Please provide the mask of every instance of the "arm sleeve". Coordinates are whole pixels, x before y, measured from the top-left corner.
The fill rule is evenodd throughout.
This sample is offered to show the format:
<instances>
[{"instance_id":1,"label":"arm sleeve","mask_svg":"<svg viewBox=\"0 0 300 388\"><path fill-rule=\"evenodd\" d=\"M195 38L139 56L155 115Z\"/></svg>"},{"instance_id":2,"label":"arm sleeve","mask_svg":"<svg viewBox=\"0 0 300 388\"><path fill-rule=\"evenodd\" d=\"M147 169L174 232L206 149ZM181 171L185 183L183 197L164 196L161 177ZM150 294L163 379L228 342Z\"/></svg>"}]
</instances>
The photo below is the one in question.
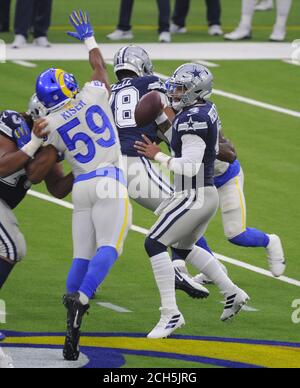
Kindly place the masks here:
<instances>
[{"instance_id":1,"label":"arm sleeve","mask_svg":"<svg viewBox=\"0 0 300 388\"><path fill-rule=\"evenodd\" d=\"M182 174L191 178L199 173L206 148L206 144L200 136L188 134L183 136L182 137L182 158L172 158L169 163L169 169L177 174Z\"/></svg>"}]
</instances>

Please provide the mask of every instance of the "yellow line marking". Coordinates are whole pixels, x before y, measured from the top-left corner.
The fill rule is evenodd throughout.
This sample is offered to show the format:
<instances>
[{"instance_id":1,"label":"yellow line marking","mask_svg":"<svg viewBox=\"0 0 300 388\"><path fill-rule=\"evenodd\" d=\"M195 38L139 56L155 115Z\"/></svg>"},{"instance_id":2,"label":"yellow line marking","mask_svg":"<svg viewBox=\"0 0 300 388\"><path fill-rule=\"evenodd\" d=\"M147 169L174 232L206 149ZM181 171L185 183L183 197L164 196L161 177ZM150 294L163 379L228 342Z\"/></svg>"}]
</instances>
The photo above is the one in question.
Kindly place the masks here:
<instances>
[{"instance_id":1,"label":"yellow line marking","mask_svg":"<svg viewBox=\"0 0 300 388\"><path fill-rule=\"evenodd\" d=\"M144 338L116 337L88 337L82 336L81 341L82 346L96 347L100 348L125 349L140 351L174 353L183 355L205 357L272 368L300 368L300 349L296 348L281 346L232 343L214 341L169 339L165 340L151 340ZM9 337L4 343L8 344L49 345L55 345L62 346L64 342L64 337Z\"/></svg>"}]
</instances>

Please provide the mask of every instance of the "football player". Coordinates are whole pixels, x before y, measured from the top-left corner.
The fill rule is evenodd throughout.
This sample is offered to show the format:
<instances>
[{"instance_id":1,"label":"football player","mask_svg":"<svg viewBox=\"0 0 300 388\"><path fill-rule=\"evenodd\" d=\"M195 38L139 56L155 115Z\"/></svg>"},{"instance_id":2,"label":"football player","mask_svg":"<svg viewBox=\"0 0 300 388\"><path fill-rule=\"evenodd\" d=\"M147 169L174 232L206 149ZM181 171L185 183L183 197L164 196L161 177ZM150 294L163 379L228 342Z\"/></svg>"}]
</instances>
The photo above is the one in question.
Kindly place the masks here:
<instances>
[{"instance_id":1,"label":"football player","mask_svg":"<svg viewBox=\"0 0 300 388\"><path fill-rule=\"evenodd\" d=\"M156 90L160 92L163 106L166 110L169 102L166 96L166 89L157 76L153 75L153 66L148 54L143 48L133 45L129 45L120 49L116 54L114 60L114 71L118 80L116 84L112 85L112 95L110 100L116 126L118 130L120 140L124 163L129 196L140 205L153 212L173 193L173 186L170 181L170 176L168 177L160 170L156 164L139 154L134 147L136 141L142 141L142 134L146 135L151 141L159 141L157 134L169 128L169 119L164 111L159 118L143 128L138 127L135 120L135 110L140 99L152 90ZM180 269L177 264L175 269L176 273L176 287L184 291L194 298L201 298L209 296L208 290L196 283L184 272L179 273ZM167 140L165 136L161 136L163 140Z\"/></svg>"},{"instance_id":2,"label":"football player","mask_svg":"<svg viewBox=\"0 0 300 388\"><path fill-rule=\"evenodd\" d=\"M26 254L26 244L25 239L19 228L19 225L13 211L23 200L32 183L36 184L41 182L44 178L48 189L51 194L58 198L64 198L71 190L73 182L73 177L69 175L65 178L62 168L57 161L58 156L54 147L50 146L40 149L43 141L35 137L31 132L32 121L29 116L26 116L29 126L24 117L16 111L7 110L0 113L0 289L3 287L16 264L22 260ZM32 158L34 154L32 150L39 151L34 160ZM0 334L0 341L5 336Z\"/></svg>"},{"instance_id":3,"label":"football player","mask_svg":"<svg viewBox=\"0 0 300 388\"><path fill-rule=\"evenodd\" d=\"M178 113L173 123L172 130L169 137L172 153L172 157L163 153L158 146L144 135L144 142L137 142L135 147L140 154L150 159L155 160L174 173L175 187L175 194L159 208L160 217L147 236L145 243L145 247L149 256L161 299L161 319L155 328L148 334L148 338L165 338L185 323L184 319L177 306L174 287L175 275L171 259L168 253L168 248L172 247L177 254L202 272L213 280L225 297L225 308L220 320L225 321L230 319L240 311L242 307L249 299L248 295L234 284L224 272L215 258L205 250L195 245L199 236L203 236L211 219L215 214L219 205L219 199L217 190L214 185L214 165L219 146L219 117L215 106L208 99L212 92L213 77L209 70L199 64L185 64L177 69L168 83L172 106Z\"/></svg>"},{"instance_id":4,"label":"football player","mask_svg":"<svg viewBox=\"0 0 300 388\"><path fill-rule=\"evenodd\" d=\"M74 205L73 222L74 259L67 281L67 293L64 297L64 304L67 310L67 332L64 350L64 358L71 361L79 358L80 329L83 317L89 308L89 301L105 278L122 252L123 244L131 224L131 207L128 197L127 186L122 169L122 159L118 135L109 103L110 89L108 76L103 58L95 39L93 30L88 15L81 11L71 13L70 20L76 31L67 33L85 44L89 52L90 63L93 69L92 81L85 84L81 92L74 76L59 69L48 69L38 77L36 87L37 97L49 113L46 119L36 122L35 133L40 137L47 135L46 144L54 145L56 149L64 154L72 168L75 179L73 190L73 201Z\"/></svg>"}]
</instances>

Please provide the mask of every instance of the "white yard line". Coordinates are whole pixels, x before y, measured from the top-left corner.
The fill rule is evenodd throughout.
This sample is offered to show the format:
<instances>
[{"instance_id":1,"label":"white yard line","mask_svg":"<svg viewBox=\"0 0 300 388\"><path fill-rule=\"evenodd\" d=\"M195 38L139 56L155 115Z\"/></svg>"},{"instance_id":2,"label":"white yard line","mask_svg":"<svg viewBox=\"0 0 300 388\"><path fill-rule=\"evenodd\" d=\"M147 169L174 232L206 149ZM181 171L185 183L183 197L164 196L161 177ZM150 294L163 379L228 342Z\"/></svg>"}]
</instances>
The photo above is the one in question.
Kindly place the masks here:
<instances>
[{"instance_id":1,"label":"white yard line","mask_svg":"<svg viewBox=\"0 0 300 388\"><path fill-rule=\"evenodd\" d=\"M192 62L195 62L201 65L208 67L215 68L220 67L220 65L209 61L201 60L196 60Z\"/></svg>"},{"instance_id":2,"label":"white yard line","mask_svg":"<svg viewBox=\"0 0 300 388\"><path fill-rule=\"evenodd\" d=\"M296 61L288 59L286 59L282 61L285 63L290 64L297 66L300 66L300 61Z\"/></svg>"},{"instance_id":3,"label":"white yard line","mask_svg":"<svg viewBox=\"0 0 300 388\"><path fill-rule=\"evenodd\" d=\"M120 313L132 313L132 311L127 309L111 303L101 302L97 302L96 304L100 306L114 311Z\"/></svg>"},{"instance_id":4,"label":"white yard line","mask_svg":"<svg viewBox=\"0 0 300 388\"><path fill-rule=\"evenodd\" d=\"M272 274L268 271L259 267L254 266L238 260L231 258L215 253L215 255L219 260L256 273L273 279L279 281L295 286L300 287L300 281L295 279L289 278L284 276L277 279L274 278ZM31 190L27 193L36 198L47 201L60 206L64 207L68 209L74 209L73 204L67 201L59 200L48 195L44 194ZM147 235L149 231L147 229L137 226L133 225L131 229L134 231L144 235Z\"/></svg>"},{"instance_id":5,"label":"white yard line","mask_svg":"<svg viewBox=\"0 0 300 388\"><path fill-rule=\"evenodd\" d=\"M36 68L37 66L37 64L31 62L20 60L15 60L11 62L17 65L19 65L23 67L32 68Z\"/></svg>"}]
</instances>

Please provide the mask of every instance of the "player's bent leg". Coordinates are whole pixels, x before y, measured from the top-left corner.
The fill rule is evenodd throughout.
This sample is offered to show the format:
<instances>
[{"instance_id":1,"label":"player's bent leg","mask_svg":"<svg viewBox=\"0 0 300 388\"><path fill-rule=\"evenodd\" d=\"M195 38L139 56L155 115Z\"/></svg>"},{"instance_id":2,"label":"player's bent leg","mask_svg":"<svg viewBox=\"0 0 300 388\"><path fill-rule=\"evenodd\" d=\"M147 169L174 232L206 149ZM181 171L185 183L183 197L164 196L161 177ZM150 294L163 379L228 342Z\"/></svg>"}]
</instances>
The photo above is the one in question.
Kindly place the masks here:
<instances>
[{"instance_id":1,"label":"player's bent leg","mask_svg":"<svg viewBox=\"0 0 300 388\"><path fill-rule=\"evenodd\" d=\"M191 250L184 250L172 248L172 252L173 264L175 272L175 289L183 291L188 295L193 298L198 299L203 299L209 297L209 291L204 287L200 284L195 281L188 271L185 261Z\"/></svg>"},{"instance_id":2,"label":"player's bent leg","mask_svg":"<svg viewBox=\"0 0 300 388\"><path fill-rule=\"evenodd\" d=\"M148 338L154 339L165 338L169 336L177 329L185 324L184 318L178 309L177 305L174 285L175 281L175 274L171 259L167 251L167 246L148 236L145 241L145 249L149 256L157 286L159 290L161 299L161 316L160 320L153 330L148 334Z\"/></svg>"},{"instance_id":3,"label":"player's bent leg","mask_svg":"<svg viewBox=\"0 0 300 388\"><path fill-rule=\"evenodd\" d=\"M248 228L246 225L246 203L243 191L243 185L244 177L242 169L240 175L229 182L221 188L219 189L220 203L222 214L223 223L225 235L230 242L235 245L245 247L261 247L266 249L267 251L269 266L272 273L276 278L284 274L286 267L284 254L281 242L279 237L275 235L269 235L255 228Z\"/></svg>"},{"instance_id":4,"label":"player's bent leg","mask_svg":"<svg viewBox=\"0 0 300 388\"><path fill-rule=\"evenodd\" d=\"M74 259L70 270L68 275L67 282L67 292L70 294L74 293L78 291L86 274L87 273L90 262L89 260L85 259L75 258L77 259Z\"/></svg>"},{"instance_id":5,"label":"player's bent leg","mask_svg":"<svg viewBox=\"0 0 300 388\"><path fill-rule=\"evenodd\" d=\"M238 288L224 272L218 261L209 253L205 250L199 247L195 246L194 248L187 258L186 261L195 267L201 272L203 273L216 284L225 298L225 306L224 311L221 317L221 321L225 321L231 318L240 312L241 308L247 303L250 298L244 291Z\"/></svg>"}]
</instances>

